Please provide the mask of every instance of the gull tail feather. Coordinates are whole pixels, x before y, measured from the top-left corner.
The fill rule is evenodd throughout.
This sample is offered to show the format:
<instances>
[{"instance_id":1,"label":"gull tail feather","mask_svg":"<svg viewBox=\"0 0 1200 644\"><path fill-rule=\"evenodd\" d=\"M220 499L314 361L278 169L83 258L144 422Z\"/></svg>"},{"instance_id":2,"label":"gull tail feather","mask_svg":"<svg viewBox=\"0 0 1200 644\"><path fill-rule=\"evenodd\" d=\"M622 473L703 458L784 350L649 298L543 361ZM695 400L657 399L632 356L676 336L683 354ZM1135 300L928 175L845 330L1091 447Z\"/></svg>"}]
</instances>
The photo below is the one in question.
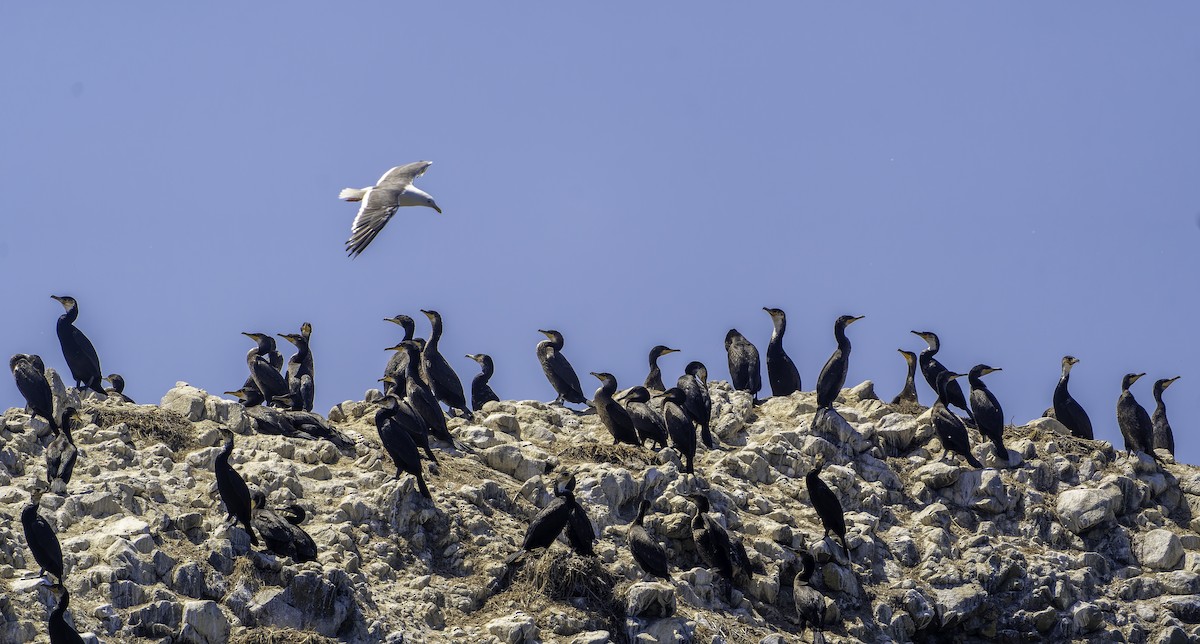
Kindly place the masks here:
<instances>
[{"instance_id":1,"label":"gull tail feather","mask_svg":"<svg viewBox=\"0 0 1200 644\"><path fill-rule=\"evenodd\" d=\"M368 189L344 188L339 194L339 199L350 201L361 201Z\"/></svg>"}]
</instances>

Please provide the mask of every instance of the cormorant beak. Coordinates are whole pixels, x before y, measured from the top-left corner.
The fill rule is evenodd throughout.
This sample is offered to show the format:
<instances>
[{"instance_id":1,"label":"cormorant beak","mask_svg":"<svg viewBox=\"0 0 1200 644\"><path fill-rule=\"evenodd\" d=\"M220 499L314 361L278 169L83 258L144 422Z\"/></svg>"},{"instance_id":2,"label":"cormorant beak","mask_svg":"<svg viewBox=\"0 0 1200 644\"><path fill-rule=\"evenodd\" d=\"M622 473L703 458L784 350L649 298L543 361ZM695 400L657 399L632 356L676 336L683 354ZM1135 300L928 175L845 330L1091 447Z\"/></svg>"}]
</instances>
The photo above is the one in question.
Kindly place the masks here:
<instances>
[{"instance_id":1,"label":"cormorant beak","mask_svg":"<svg viewBox=\"0 0 1200 644\"><path fill-rule=\"evenodd\" d=\"M598 379L603 380L603 378L599 373L595 372L590 372L590 374Z\"/></svg>"},{"instance_id":2,"label":"cormorant beak","mask_svg":"<svg viewBox=\"0 0 1200 644\"><path fill-rule=\"evenodd\" d=\"M1134 374L1130 381L1131 384L1135 382L1143 376L1146 374L1144 373L1140 373L1138 374Z\"/></svg>"},{"instance_id":3,"label":"cormorant beak","mask_svg":"<svg viewBox=\"0 0 1200 644\"><path fill-rule=\"evenodd\" d=\"M257 333L242 332L241 334L250 338L253 339L257 340L261 335Z\"/></svg>"},{"instance_id":4,"label":"cormorant beak","mask_svg":"<svg viewBox=\"0 0 1200 644\"><path fill-rule=\"evenodd\" d=\"M403 350L406 348L398 343L397 345L386 348L385 350L392 351L396 351Z\"/></svg>"},{"instance_id":5,"label":"cormorant beak","mask_svg":"<svg viewBox=\"0 0 1200 644\"><path fill-rule=\"evenodd\" d=\"M847 326L855 322L865 318L865 316L859 316L851 318L847 323Z\"/></svg>"},{"instance_id":6,"label":"cormorant beak","mask_svg":"<svg viewBox=\"0 0 1200 644\"><path fill-rule=\"evenodd\" d=\"M1166 380L1163 386L1164 389L1168 387L1181 377L1179 376Z\"/></svg>"},{"instance_id":7,"label":"cormorant beak","mask_svg":"<svg viewBox=\"0 0 1200 644\"><path fill-rule=\"evenodd\" d=\"M51 295L50 297L55 300L62 304L64 299L64 297Z\"/></svg>"},{"instance_id":8,"label":"cormorant beak","mask_svg":"<svg viewBox=\"0 0 1200 644\"><path fill-rule=\"evenodd\" d=\"M663 355L669 354L672 353L680 352L680 350L678 349L668 349L664 351L663 350Z\"/></svg>"},{"instance_id":9,"label":"cormorant beak","mask_svg":"<svg viewBox=\"0 0 1200 644\"><path fill-rule=\"evenodd\" d=\"M984 373L990 373L1000 371L1004 370L1001 368L990 368Z\"/></svg>"}]
</instances>

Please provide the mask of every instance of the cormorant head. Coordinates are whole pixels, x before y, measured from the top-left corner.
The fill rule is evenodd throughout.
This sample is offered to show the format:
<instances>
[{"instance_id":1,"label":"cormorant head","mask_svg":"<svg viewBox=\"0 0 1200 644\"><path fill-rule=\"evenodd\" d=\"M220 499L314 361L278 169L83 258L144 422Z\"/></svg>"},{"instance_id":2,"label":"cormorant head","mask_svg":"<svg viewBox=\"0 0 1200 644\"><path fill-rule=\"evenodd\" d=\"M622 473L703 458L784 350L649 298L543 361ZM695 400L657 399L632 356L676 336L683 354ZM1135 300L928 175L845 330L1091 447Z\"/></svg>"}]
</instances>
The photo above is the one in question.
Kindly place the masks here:
<instances>
[{"instance_id":1,"label":"cormorant head","mask_svg":"<svg viewBox=\"0 0 1200 644\"><path fill-rule=\"evenodd\" d=\"M10 371L14 373L14 375L21 362L22 362L28 359L28 355L19 353L13 355L10 359Z\"/></svg>"},{"instance_id":2,"label":"cormorant head","mask_svg":"<svg viewBox=\"0 0 1200 644\"><path fill-rule=\"evenodd\" d=\"M466 357L473 360L482 366L487 362L490 362L491 360L490 356L486 354L468 354L464 357Z\"/></svg>"},{"instance_id":3,"label":"cormorant head","mask_svg":"<svg viewBox=\"0 0 1200 644\"><path fill-rule=\"evenodd\" d=\"M970 371L969 375L974 378L978 378L996 371L1003 370L1000 368L993 368L984 364L975 365Z\"/></svg>"},{"instance_id":4,"label":"cormorant head","mask_svg":"<svg viewBox=\"0 0 1200 644\"><path fill-rule=\"evenodd\" d=\"M563 337L561 333L556 330L545 330L539 329L538 332L544 335L551 341L558 344L563 344Z\"/></svg>"},{"instance_id":5,"label":"cormorant head","mask_svg":"<svg viewBox=\"0 0 1200 644\"><path fill-rule=\"evenodd\" d=\"M648 402L651 397L647 388L641 385L638 385L630 388L618 397L628 402Z\"/></svg>"},{"instance_id":6,"label":"cormorant head","mask_svg":"<svg viewBox=\"0 0 1200 644\"><path fill-rule=\"evenodd\" d=\"M1122 380L1122 390L1127 390L1141 377L1145 375L1144 373L1129 373L1124 376Z\"/></svg>"},{"instance_id":7,"label":"cormorant head","mask_svg":"<svg viewBox=\"0 0 1200 644\"><path fill-rule=\"evenodd\" d=\"M386 318L383 320L399 325L406 330L406 334L410 335L415 329L415 322L411 317L402 314L391 318Z\"/></svg>"},{"instance_id":8,"label":"cormorant head","mask_svg":"<svg viewBox=\"0 0 1200 644\"><path fill-rule=\"evenodd\" d=\"M706 496L698 492L687 495L688 499L692 500L697 507L700 514L709 512L711 507L709 500Z\"/></svg>"},{"instance_id":9,"label":"cormorant head","mask_svg":"<svg viewBox=\"0 0 1200 644\"><path fill-rule=\"evenodd\" d=\"M113 388L119 392L122 392L125 384L122 375L114 373L104 377L103 380L107 381L111 384Z\"/></svg>"},{"instance_id":10,"label":"cormorant head","mask_svg":"<svg viewBox=\"0 0 1200 644\"><path fill-rule=\"evenodd\" d=\"M686 399L686 394L678 387L673 387L666 390L664 394L664 399L665 401L677 404L682 404Z\"/></svg>"},{"instance_id":11,"label":"cormorant head","mask_svg":"<svg viewBox=\"0 0 1200 644\"><path fill-rule=\"evenodd\" d=\"M69 406L62 411L60 427L65 431L69 431L72 424L77 417L77 412L76 408Z\"/></svg>"},{"instance_id":12,"label":"cormorant head","mask_svg":"<svg viewBox=\"0 0 1200 644\"><path fill-rule=\"evenodd\" d=\"M905 358L906 362L910 364L915 363L917 356L915 353L902 349L898 349L898 352Z\"/></svg>"},{"instance_id":13,"label":"cormorant head","mask_svg":"<svg viewBox=\"0 0 1200 644\"><path fill-rule=\"evenodd\" d=\"M1154 392L1159 395L1174 382L1181 377L1177 376L1169 379L1163 379L1159 380L1154 383Z\"/></svg>"},{"instance_id":14,"label":"cormorant head","mask_svg":"<svg viewBox=\"0 0 1200 644\"><path fill-rule=\"evenodd\" d=\"M847 326L855 322L864 318L866 316L861 316L841 315L835 322L835 328L839 328L843 329Z\"/></svg>"},{"instance_id":15,"label":"cormorant head","mask_svg":"<svg viewBox=\"0 0 1200 644\"><path fill-rule=\"evenodd\" d=\"M252 507L256 509L262 509L266 503L266 494L260 489L256 487L252 487L250 490L250 494L252 502Z\"/></svg>"},{"instance_id":16,"label":"cormorant head","mask_svg":"<svg viewBox=\"0 0 1200 644\"><path fill-rule=\"evenodd\" d=\"M432 323L436 323L436 322L441 320L441 316L437 311L429 310L420 310Z\"/></svg>"},{"instance_id":17,"label":"cormorant head","mask_svg":"<svg viewBox=\"0 0 1200 644\"><path fill-rule=\"evenodd\" d=\"M560 496L568 492L573 492L576 485L576 480L573 474L566 472L560 472L555 479L554 492L555 496Z\"/></svg>"},{"instance_id":18,"label":"cormorant head","mask_svg":"<svg viewBox=\"0 0 1200 644\"><path fill-rule=\"evenodd\" d=\"M300 334L289 333L287 334L276 334L280 337L286 340L294 345L296 345L304 339Z\"/></svg>"},{"instance_id":19,"label":"cormorant head","mask_svg":"<svg viewBox=\"0 0 1200 644\"><path fill-rule=\"evenodd\" d=\"M1073 356L1067 355L1062 358L1062 370L1064 375L1069 373L1072 367L1080 361Z\"/></svg>"},{"instance_id":20,"label":"cormorant head","mask_svg":"<svg viewBox=\"0 0 1200 644\"><path fill-rule=\"evenodd\" d=\"M239 400L239 401L244 402L248 399L248 397L245 391L241 389L237 390L223 392L224 394L233 396Z\"/></svg>"},{"instance_id":21,"label":"cormorant head","mask_svg":"<svg viewBox=\"0 0 1200 644\"><path fill-rule=\"evenodd\" d=\"M616 378L612 374L605 372L590 372L590 375L592 375L603 382L606 383L610 381L616 384Z\"/></svg>"},{"instance_id":22,"label":"cormorant head","mask_svg":"<svg viewBox=\"0 0 1200 644\"><path fill-rule=\"evenodd\" d=\"M67 296L58 296L52 295L51 298L57 301L67 310L77 307L77 302L73 297Z\"/></svg>"},{"instance_id":23,"label":"cormorant head","mask_svg":"<svg viewBox=\"0 0 1200 644\"><path fill-rule=\"evenodd\" d=\"M725 340L725 346L727 350L733 342L742 337L742 335L735 329L730 329L727 333Z\"/></svg>"},{"instance_id":24,"label":"cormorant head","mask_svg":"<svg viewBox=\"0 0 1200 644\"><path fill-rule=\"evenodd\" d=\"M964 375L947 370L941 373L937 376L936 381L939 398L944 399L946 388L951 381Z\"/></svg>"},{"instance_id":25,"label":"cormorant head","mask_svg":"<svg viewBox=\"0 0 1200 644\"><path fill-rule=\"evenodd\" d=\"M782 318L786 316L783 310L776 308L767 307L763 307L763 310L767 312L772 318Z\"/></svg>"},{"instance_id":26,"label":"cormorant head","mask_svg":"<svg viewBox=\"0 0 1200 644\"><path fill-rule=\"evenodd\" d=\"M702 379L703 380L707 378L707 371L705 366L702 362L694 361L685 366L684 372Z\"/></svg>"},{"instance_id":27,"label":"cormorant head","mask_svg":"<svg viewBox=\"0 0 1200 644\"><path fill-rule=\"evenodd\" d=\"M308 322L303 322L301 326L301 334L304 339L307 340L310 338L312 331L312 325Z\"/></svg>"},{"instance_id":28,"label":"cormorant head","mask_svg":"<svg viewBox=\"0 0 1200 644\"><path fill-rule=\"evenodd\" d=\"M679 350L666 347L665 345L657 345L650 350L650 358L654 359L670 353L679 352Z\"/></svg>"},{"instance_id":29,"label":"cormorant head","mask_svg":"<svg viewBox=\"0 0 1200 644\"><path fill-rule=\"evenodd\" d=\"M928 331L911 331L911 333L919 336L927 342L929 348L935 350L939 348L940 344L939 338L935 333Z\"/></svg>"}]
</instances>

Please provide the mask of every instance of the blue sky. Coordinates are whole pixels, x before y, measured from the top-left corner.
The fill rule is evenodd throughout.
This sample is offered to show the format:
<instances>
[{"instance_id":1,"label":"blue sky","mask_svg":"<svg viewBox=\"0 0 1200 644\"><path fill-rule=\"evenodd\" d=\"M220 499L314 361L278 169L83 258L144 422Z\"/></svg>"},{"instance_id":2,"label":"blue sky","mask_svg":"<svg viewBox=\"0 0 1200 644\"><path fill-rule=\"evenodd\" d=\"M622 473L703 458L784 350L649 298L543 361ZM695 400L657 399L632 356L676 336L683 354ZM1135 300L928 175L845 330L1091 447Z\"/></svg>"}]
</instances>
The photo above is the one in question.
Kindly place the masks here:
<instances>
[{"instance_id":1,"label":"blue sky","mask_svg":"<svg viewBox=\"0 0 1200 644\"><path fill-rule=\"evenodd\" d=\"M649 347L661 342L683 350L661 362L669 381L692 359L704 360L715 378L727 378L722 340L734 326L765 350L771 323L762 306L779 306L790 314L787 344L808 389L834 346L831 324L842 313L868 316L852 328L851 384L871 378L884 398L899 390L905 369L896 348L921 349L911 329L937 331L948 368L964 371L978 361L1005 368L988 379L1010 419L1023 423L1048 407L1064 353L1079 357L1071 388L1093 419L1098 437L1120 442L1114 411L1122 374L1146 371L1133 392L1148 407L1152 379L1183 375L1166 395L1181 461L1200 462L1200 373L1195 333L1200 159L1199 6L1180 2L1140 7L1103 3L914 5L659 3L593 6L417 3L258 3L220 11L179 4L1 5L0 254L5 309L0 319L0 353L35 352L65 371L53 324L62 309L48 295L73 294L106 372L120 371L137 401L155 401L179 379L213 391L238 388L245 376L246 331L286 332L312 321L319 409L362 396L378 377L399 329L381 319L408 312L427 335L420 307L445 315L444 352L467 383L478 367L462 354L486 351L497 361L493 386L503 398L554 398L533 355L539 328L558 328L578 372L611 371L625 386L642 381ZM361 257L349 261L341 250L357 206L336 200L341 187L370 185L387 167L420 159L435 161L419 183L445 210L403 209ZM0 402L20 405L15 385L4 380Z\"/></svg>"}]
</instances>

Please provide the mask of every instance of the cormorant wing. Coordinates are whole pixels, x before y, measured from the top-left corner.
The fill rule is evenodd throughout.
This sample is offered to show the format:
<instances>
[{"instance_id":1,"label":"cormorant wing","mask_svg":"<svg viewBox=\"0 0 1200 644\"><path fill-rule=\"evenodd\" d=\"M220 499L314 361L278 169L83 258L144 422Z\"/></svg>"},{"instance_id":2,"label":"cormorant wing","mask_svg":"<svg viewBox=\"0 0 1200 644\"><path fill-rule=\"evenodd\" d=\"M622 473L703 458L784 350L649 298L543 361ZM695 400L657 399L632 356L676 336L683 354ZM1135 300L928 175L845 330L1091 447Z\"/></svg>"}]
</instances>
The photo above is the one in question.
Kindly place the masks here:
<instances>
[{"instance_id":1,"label":"cormorant wing","mask_svg":"<svg viewBox=\"0 0 1200 644\"><path fill-rule=\"evenodd\" d=\"M373 187L368 189L361 202L361 206L352 224L352 234L345 244L349 256L353 257L361 254L374 239L398 209L398 198L400 190L391 187L385 188Z\"/></svg>"},{"instance_id":2,"label":"cormorant wing","mask_svg":"<svg viewBox=\"0 0 1200 644\"><path fill-rule=\"evenodd\" d=\"M578 376L569 362L561 353L555 351L549 353L546 359L546 363L554 373L556 377L582 395L582 388Z\"/></svg>"},{"instance_id":3,"label":"cormorant wing","mask_svg":"<svg viewBox=\"0 0 1200 644\"><path fill-rule=\"evenodd\" d=\"M384 187L396 190L401 190L406 186L412 183L415 179L423 174L432 163L431 161L419 161L391 168L380 179L377 184L377 187Z\"/></svg>"},{"instance_id":4,"label":"cormorant wing","mask_svg":"<svg viewBox=\"0 0 1200 644\"><path fill-rule=\"evenodd\" d=\"M77 344L80 348L84 356L94 367L94 373L100 374L101 373L98 355L93 345L84 333L72 324L71 332Z\"/></svg>"}]
</instances>

